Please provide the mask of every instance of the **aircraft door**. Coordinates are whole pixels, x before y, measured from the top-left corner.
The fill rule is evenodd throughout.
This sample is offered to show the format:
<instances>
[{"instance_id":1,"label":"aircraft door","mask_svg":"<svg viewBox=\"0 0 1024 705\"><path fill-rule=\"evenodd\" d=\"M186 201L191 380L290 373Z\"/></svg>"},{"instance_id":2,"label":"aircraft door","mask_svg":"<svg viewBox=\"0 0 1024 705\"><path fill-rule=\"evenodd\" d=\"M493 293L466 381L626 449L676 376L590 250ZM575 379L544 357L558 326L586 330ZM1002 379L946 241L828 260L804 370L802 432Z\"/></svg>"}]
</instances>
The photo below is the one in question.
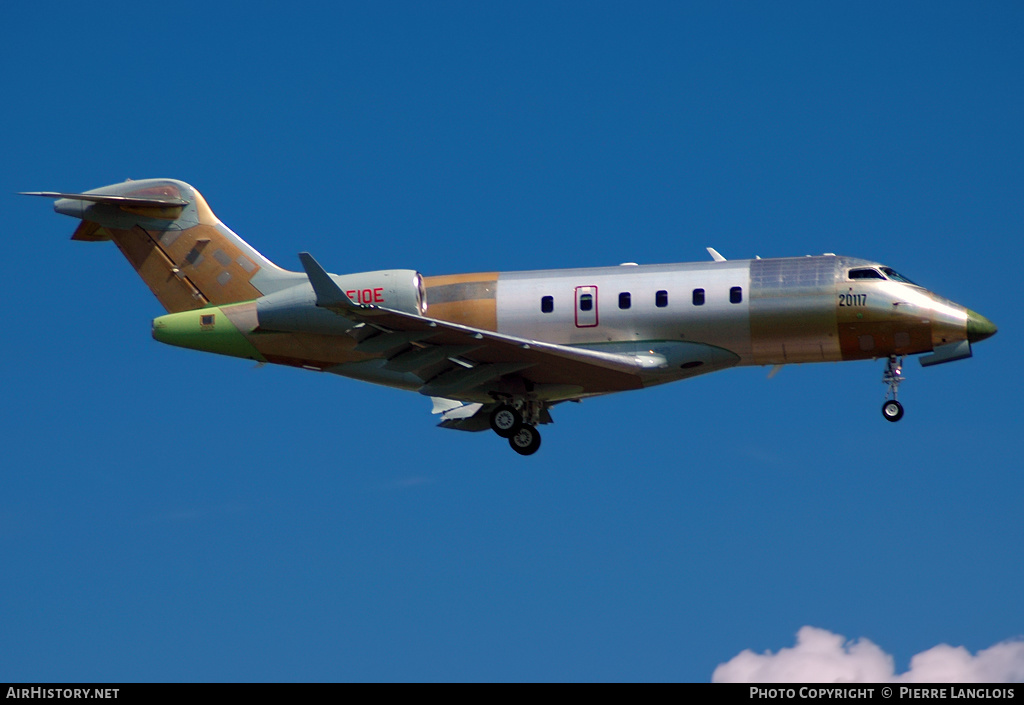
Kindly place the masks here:
<instances>
[{"instance_id":1,"label":"aircraft door","mask_svg":"<svg viewBox=\"0 0 1024 705\"><path fill-rule=\"evenodd\" d=\"M577 327L594 327L598 325L598 287L594 286L580 286L575 288L575 319Z\"/></svg>"}]
</instances>

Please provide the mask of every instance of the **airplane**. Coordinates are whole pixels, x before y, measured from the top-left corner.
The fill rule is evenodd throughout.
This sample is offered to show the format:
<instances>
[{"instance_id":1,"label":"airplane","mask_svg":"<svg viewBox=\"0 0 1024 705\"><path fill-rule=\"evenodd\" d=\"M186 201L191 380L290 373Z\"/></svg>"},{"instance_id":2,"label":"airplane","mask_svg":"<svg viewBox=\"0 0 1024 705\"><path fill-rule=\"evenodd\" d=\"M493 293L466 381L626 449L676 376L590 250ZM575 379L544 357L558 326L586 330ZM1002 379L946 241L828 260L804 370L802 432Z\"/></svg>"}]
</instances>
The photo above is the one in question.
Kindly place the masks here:
<instances>
[{"instance_id":1,"label":"airplane","mask_svg":"<svg viewBox=\"0 0 1024 705\"><path fill-rule=\"evenodd\" d=\"M669 264L424 276L415 270L395 269L338 275L328 273L308 252L298 254L303 272L285 270L271 262L224 225L195 188L176 179L126 181L82 193L24 192L55 199L54 211L82 220L72 236L73 241L113 241L168 312L152 321L152 337L171 345L333 374L417 392L431 398L442 427L470 431L492 430L521 455L535 454L542 442L537 426L553 422L549 409L559 403L668 383L737 366L773 366L772 374L785 364L872 359L885 359L883 418L899 422L905 410L897 398L905 356L920 354L923 367L972 357L972 344L994 335L998 328L986 317L931 292L881 263L833 254L729 261L710 247L711 261Z\"/></svg>"}]
</instances>

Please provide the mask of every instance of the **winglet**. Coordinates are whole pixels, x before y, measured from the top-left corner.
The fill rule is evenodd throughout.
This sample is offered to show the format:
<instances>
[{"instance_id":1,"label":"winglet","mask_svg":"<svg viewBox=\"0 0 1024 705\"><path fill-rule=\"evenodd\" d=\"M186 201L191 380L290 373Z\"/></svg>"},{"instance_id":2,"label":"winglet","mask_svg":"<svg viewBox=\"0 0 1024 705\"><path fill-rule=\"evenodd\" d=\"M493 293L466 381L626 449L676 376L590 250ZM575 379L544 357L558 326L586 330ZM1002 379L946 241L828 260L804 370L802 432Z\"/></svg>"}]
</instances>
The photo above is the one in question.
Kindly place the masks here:
<instances>
[{"instance_id":1,"label":"winglet","mask_svg":"<svg viewBox=\"0 0 1024 705\"><path fill-rule=\"evenodd\" d=\"M375 308L373 306L357 304L350 299L333 280L330 276L308 252L304 252L297 254L300 260L317 298L316 305L323 308L346 310L359 310Z\"/></svg>"},{"instance_id":2,"label":"winglet","mask_svg":"<svg viewBox=\"0 0 1024 705\"><path fill-rule=\"evenodd\" d=\"M719 262L723 262L727 259L721 255L718 251L711 247L705 248L712 257L714 261Z\"/></svg>"}]
</instances>

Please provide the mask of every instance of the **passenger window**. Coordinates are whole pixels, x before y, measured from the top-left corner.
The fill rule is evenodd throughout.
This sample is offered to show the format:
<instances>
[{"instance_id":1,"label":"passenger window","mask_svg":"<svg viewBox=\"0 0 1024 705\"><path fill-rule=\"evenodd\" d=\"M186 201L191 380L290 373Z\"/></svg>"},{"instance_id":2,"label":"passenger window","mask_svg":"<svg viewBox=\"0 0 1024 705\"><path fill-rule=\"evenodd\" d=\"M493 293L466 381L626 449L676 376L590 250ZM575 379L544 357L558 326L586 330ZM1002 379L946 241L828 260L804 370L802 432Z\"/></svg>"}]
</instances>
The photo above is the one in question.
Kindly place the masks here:
<instances>
[{"instance_id":1,"label":"passenger window","mask_svg":"<svg viewBox=\"0 0 1024 705\"><path fill-rule=\"evenodd\" d=\"M629 309L631 306L631 296L630 292L621 292L619 295L619 309Z\"/></svg>"},{"instance_id":2,"label":"passenger window","mask_svg":"<svg viewBox=\"0 0 1024 705\"><path fill-rule=\"evenodd\" d=\"M668 294L667 290L660 290L656 292L656 307L667 307L668 303Z\"/></svg>"},{"instance_id":3,"label":"passenger window","mask_svg":"<svg viewBox=\"0 0 1024 705\"><path fill-rule=\"evenodd\" d=\"M705 301L705 291L703 288L693 289L693 305L698 306L704 305Z\"/></svg>"},{"instance_id":4,"label":"passenger window","mask_svg":"<svg viewBox=\"0 0 1024 705\"><path fill-rule=\"evenodd\" d=\"M730 302L733 304L738 304L742 302L742 287L732 287L730 290Z\"/></svg>"},{"instance_id":5,"label":"passenger window","mask_svg":"<svg viewBox=\"0 0 1024 705\"><path fill-rule=\"evenodd\" d=\"M544 313L551 313L553 310L553 296L544 296L541 300L541 311Z\"/></svg>"},{"instance_id":6,"label":"passenger window","mask_svg":"<svg viewBox=\"0 0 1024 705\"><path fill-rule=\"evenodd\" d=\"M879 272L872 268L861 268L859 269L851 269L849 272L849 279L872 279L883 280L886 278Z\"/></svg>"},{"instance_id":7,"label":"passenger window","mask_svg":"<svg viewBox=\"0 0 1024 705\"><path fill-rule=\"evenodd\" d=\"M593 294L581 294L579 298L579 309L582 311L591 311L593 308Z\"/></svg>"}]
</instances>

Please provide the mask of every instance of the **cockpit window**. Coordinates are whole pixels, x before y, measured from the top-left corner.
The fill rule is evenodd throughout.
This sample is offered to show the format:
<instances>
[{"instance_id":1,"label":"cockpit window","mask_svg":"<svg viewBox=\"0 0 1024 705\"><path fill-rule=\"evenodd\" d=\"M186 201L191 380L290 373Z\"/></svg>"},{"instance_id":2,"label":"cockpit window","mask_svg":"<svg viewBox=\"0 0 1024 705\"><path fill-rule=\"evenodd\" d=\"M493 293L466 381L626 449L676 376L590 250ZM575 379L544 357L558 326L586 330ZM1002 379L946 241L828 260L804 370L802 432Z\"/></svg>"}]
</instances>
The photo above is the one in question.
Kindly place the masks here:
<instances>
[{"instance_id":1,"label":"cockpit window","mask_svg":"<svg viewBox=\"0 0 1024 705\"><path fill-rule=\"evenodd\" d=\"M880 272L872 268L859 268L849 270L849 279L871 279L884 280L885 278Z\"/></svg>"},{"instance_id":2,"label":"cockpit window","mask_svg":"<svg viewBox=\"0 0 1024 705\"><path fill-rule=\"evenodd\" d=\"M910 284L915 286L919 286L915 283L892 269L888 267L881 267L882 271L891 279L895 281Z\"/></svg>"}]
</instances>

